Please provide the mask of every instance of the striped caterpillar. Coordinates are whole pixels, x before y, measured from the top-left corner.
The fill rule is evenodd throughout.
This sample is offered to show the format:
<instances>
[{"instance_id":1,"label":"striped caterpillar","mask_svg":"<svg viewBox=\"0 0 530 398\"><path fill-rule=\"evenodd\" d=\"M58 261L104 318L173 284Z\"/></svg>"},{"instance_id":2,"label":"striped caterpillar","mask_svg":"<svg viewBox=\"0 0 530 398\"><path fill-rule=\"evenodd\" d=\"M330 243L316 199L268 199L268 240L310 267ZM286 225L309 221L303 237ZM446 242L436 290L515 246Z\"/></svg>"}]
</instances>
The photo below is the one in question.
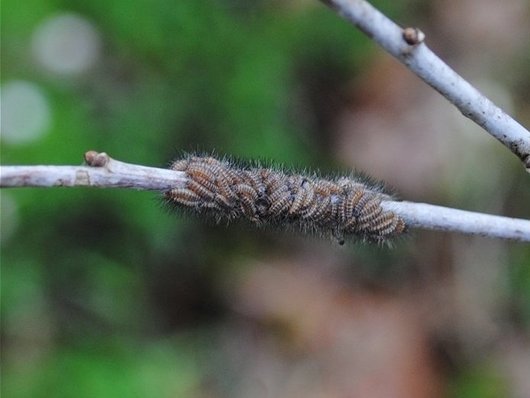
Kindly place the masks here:
<instances>
[{"instance_id":1,"label":"striped caterpillar","mask_svg":"<svg viewBox=\"0 0 530 398\"><path fill-rule=\"evenodd\" d=\"M187 179L185 187L172 189L164 194L170 204L202 214L209 214L217 221L243 219L260 226L296 227L302 231L332 236L342 245L347 237L372 242L383 242L404 232L406 227L404 220L393 212L383 210L380 201L393 198L382 191L380 187L362 182L355 178L322 179L318 177L287 173L259 166L246 167L234 166L230 160L221 160L208 156L195 156L191 155L172 163L170 169L185 172Z\"/></svg>"}]
</instances>

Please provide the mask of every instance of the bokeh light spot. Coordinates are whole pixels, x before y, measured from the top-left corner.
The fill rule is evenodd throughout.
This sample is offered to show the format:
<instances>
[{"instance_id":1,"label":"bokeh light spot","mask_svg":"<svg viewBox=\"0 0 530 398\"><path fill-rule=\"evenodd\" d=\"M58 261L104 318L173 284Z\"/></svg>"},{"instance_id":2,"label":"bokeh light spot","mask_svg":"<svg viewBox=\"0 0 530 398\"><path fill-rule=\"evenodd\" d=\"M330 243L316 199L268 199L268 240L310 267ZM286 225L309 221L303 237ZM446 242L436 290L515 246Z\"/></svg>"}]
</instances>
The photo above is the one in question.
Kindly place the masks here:
<instances>
[{"instance_id":1,"label":"bokeh light spot","mask_svg":"<svg viewBox=\"0 0 530 398\"><path fill-rule=\"evenodd\" d=\"M34 31L32 41L32 48L34 56L39 63L49 71L57 74L70 76L85 72L95 64L99 57L101 45L99 33L93 25L83 17L69 13L64 13L44 20Z\"/></svg>"},{"instance_id":2,"label":"bokeh light spot","mask_svg":"<svg viewBox=\"0 0 530 398\"><path fill-rule=\"evenodd\" d=\"M0 136L4 142L15 145L20 145L30 143L40 138L48 131L51 124L51 114L48 102L41 89L34 83L23 81L10 81L3 85L0 91L1 107L1 123Z\"/></svg>"}]
</instances>

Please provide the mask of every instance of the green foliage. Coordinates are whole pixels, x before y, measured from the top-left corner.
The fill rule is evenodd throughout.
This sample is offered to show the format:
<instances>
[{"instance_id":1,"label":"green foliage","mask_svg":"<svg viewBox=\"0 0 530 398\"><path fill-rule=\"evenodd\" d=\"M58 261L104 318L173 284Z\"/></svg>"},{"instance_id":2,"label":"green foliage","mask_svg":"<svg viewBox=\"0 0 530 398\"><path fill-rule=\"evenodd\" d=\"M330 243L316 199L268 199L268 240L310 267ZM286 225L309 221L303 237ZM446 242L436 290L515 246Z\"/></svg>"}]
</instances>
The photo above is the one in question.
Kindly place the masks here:
<instances>
[{"instance_id":1,"label":"green foliage","mask_svg":"<svg viewBox=\"0 0 530 398\"><path fill-rule=\"evenodd\" d=\"M15 398L20 397L86 397L147 397L155 394L160 397L191 396L198 385L199 375L193 356L189 352L189 345L185 342L163 342L137 347L133 344L95 341L73 349L58 348L54 355L42 360L37 369L18 369L9 373L9 377L4 380L3 393L7 396ZM32 372L28 380L28 370Z\"/></svg>"},{"instance_id":2,"label":"green foliage","mask_svg":"<svg viewBox=\"0 0 530 398\"><path fill-rule=\"evenodd\" d=\"M506 382L493 370L486 367L478 367L465 370L453 381L450 391L450 396L457 397L480 398L492 398L509 396L509 390L506 385Z\"/></svg>"}]
</instances>

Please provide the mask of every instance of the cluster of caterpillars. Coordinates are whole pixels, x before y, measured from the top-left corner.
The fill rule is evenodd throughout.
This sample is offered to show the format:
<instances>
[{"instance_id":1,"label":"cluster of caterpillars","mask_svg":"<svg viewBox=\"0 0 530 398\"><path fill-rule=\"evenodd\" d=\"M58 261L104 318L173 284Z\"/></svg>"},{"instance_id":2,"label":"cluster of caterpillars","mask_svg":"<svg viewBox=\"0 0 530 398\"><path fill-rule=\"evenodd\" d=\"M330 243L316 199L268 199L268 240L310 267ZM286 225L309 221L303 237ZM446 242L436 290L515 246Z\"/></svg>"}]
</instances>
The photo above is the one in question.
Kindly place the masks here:
<instances>
[{"instance_id":1,"label":"cluster of caterpillars","mask_svg":"<svg viewBox=\"0 0 530 398\"><path fill-rule=\"evenodd\" d=\"M355 178L324 179L314 176L291 174L265 167L256 166L242 167L227 159L219 160L210 156L196 156L190 155L173 163L170 168L187 174L185 187L172 189L166 193L167 200L172 204L203 214L211 215L218 221L226 220L245 219L257 225L283 227L295 227L307 232L333 236L343 245L345 238L353 238L373 242L383 242L404 232L406 226L403 219L391 211L385 211L381 206L381 201L392 198L376 185L372 186Z\"/></svg>"}]
</instances>

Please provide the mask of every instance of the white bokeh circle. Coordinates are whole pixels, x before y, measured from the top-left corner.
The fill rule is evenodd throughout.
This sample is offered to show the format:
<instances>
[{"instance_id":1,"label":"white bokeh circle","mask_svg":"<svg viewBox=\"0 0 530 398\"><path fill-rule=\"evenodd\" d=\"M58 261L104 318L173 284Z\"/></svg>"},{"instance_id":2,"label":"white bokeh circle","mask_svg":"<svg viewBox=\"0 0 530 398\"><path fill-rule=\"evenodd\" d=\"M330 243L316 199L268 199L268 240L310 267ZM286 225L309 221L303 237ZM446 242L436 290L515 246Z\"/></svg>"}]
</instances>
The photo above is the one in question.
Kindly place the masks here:
<instances>
[{"instance_id":1,"label":"white bokeh circle","mask_svg":"<svg viewBox=\"0 0 530 398\"><path fill-rule=\"evenodd\" d=\"M93 24L81 16L70 13L64 13L47 18L34 30L32 38L32 51L35 58L41 66L53 73L70 76L80 74L87 71L96 63L100 56L101 42L100 36Z\"/></svg>"},{"instance_id":2,"label":"white bokeh circle","mask_svg":"<svg viewBox=\"0 0 530 398\"><path fill-rule=\"evenodd\" d=\"M5 83L0 89L1 112L0 113L0 135L3 142L10 144L17 145L27 144L37 140L47 133L50 127L52 118L49 104L46 97L38 85L27 81L13 80Z\"/></svg>"}]
</instances>

